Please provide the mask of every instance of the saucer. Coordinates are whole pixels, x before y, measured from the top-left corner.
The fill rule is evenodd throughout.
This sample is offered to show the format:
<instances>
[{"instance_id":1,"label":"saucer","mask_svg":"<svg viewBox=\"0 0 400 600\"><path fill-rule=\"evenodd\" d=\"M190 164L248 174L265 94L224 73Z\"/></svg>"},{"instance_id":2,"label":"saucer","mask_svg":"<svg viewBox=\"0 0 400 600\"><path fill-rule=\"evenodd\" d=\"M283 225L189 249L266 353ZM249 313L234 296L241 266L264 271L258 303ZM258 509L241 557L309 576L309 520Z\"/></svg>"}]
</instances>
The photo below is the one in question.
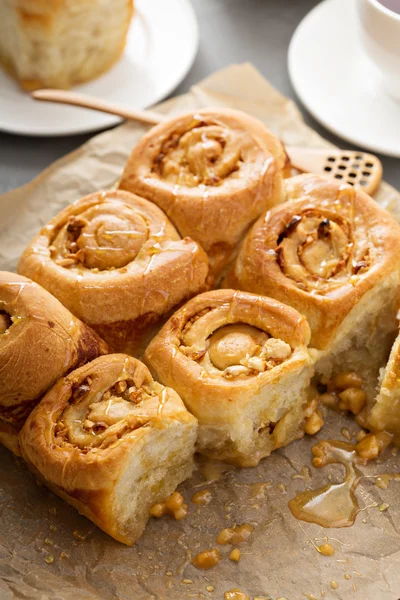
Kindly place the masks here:
<instances>
[{"instance_id":1,"label":"saucer","mask_svg":"<svg viewBox=\"0 0 400 600\"><path fill-rule=\"evenodd\" d=\"M328 129L345 140L359 147L394 157L400 157L400 104L386 94L381 84L380 75L375 66L365 54L359 38L357 10L355 0L325 0L311 11L298 26L291 40L288 55L288 65L290 77L294 88L299 98L315 119Z\"/></svg>"},{"instance_id":2,"label":"saucer","mask_svg":"<svg viewBox=\"0 0 400 600\"><path fill-rule=\"evenodd\" d=\"M128 35L124 54L116 65L109 71L100 77L86 84L74 87L74 91L84 93L131 108L145 108L158 102L170 93L183 80L194 60L198 45L198 30L196 18L189 0L135 0L135 12ZM19 134L39 136L56 136L90 132L116 125L122 120L118 117L80 108L39 102L32 99L28 93L22 91L16 82L0 69L0 130Z\"/></svg>"}]
</instances>

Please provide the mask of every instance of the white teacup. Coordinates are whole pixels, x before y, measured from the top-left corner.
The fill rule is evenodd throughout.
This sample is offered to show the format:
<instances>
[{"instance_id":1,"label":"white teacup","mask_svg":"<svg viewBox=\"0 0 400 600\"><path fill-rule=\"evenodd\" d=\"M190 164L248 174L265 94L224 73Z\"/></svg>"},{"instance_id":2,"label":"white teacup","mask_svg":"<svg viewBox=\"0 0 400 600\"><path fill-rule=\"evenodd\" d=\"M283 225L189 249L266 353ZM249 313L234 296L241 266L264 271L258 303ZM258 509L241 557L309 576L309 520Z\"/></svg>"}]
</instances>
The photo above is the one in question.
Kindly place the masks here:
<instances>
[{"instance_id":1,"label":"white teacup","mask_svg":"<svg viewBox=\"0 0 400 600\"><path fill-rule=\"evenodd\" d=\"M397 100L400 101L400 0L382 0L383 4L378 0L357 0L359 17L361 28L361 35L364 46L368 56L375 64L381 73L383 80L383 84L388 93ZM385 4L393 6L393 11L386 7Z\"/></svg>"}]
</instances>

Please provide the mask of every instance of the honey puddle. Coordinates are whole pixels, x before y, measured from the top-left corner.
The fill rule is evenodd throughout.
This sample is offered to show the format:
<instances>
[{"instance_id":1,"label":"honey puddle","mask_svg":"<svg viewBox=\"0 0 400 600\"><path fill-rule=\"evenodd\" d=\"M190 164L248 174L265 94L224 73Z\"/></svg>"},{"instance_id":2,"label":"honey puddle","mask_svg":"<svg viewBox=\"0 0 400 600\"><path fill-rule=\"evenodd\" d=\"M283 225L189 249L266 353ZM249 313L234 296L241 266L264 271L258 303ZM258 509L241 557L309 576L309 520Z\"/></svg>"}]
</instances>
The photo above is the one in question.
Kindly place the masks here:
<instances>
[{"instance_id":1,"label":"honey puddle","mask_svg":"<svg viewBox=\"0 0 400 600\"><path fill-rule=\"evenodd\" d=\"M266 489L272 487L272 482L270 481L266 481L268 482L263 482L251 484L249 485L251 492L251 498L255 499L260 498L264 498Z\"/></svg>"},{"instance_id":2,"label":"honey puddle","mask_svg":"<svg viewBox=\"0 0 400 600\"><path fill-rule=\"evenodd\" d=\"M313 463L315 467L320 468L329 464L342 464L345 468L345 477L343 482L335 484L328 484L321 488L298 493L289 503L289 507L292 513L297 519L318 524L326 528L336 528L352 526L360 509L355 493L355 489L363 475L355 465L357 456L354 445L338 441L322 441L314 446L313 451L314 456Z\"/></svg>"},{"instance_id":3,"label":"honey puddle","mask_svg":"<svg viewBox=\"0 0 400 600\"><path fill-rule=\"evenodd\" d=\"M384 474L380 474L376 476L375 477L375 485L381 489L388 489L391 481L394 480L400 480L400 473L386 473Z\"/></svg>"}]
</instances>

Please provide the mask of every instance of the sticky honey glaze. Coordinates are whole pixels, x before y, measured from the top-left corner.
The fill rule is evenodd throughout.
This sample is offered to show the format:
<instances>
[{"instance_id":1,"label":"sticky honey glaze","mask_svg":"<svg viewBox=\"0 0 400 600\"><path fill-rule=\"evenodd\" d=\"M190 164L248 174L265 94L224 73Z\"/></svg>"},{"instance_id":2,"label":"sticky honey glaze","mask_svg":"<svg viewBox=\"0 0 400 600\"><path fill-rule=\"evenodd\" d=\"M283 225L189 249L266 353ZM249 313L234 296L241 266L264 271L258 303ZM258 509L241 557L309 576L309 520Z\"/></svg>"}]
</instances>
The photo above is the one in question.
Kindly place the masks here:
<instances>
[{"instance_id":1,"label":"sticky honey glaze","mask_svg":"<svg viewBox=\"0 0 400 600\"><path fill-rule=\"evenodd\" d=\"M400 480L400 473L383 473L378 475L377 474L375 481L375 485L381 489L385 489L384 490L388 489L392 480Z\"/></svg>"},{"instance_id":2,"label":"sticky honey glaze","mask_svg":"<svg viewBox=\"0 0 400 600\"><path fill-rule=\"evenodd\" d=\"M355 491L362 475L356 465L357 457L355 446L344 442L334 441L321 441L312 448L314 456L313 463L315 467L320 468L329 464L342 464L345 468L345 477L343 482L328 484L318 489L299 492L289 503L289 507L293 515L298 519L317 524L326 528L333 528L348 527L354 524L357 515L359 511L359 507Z\"/></svg>"}]
</instances>

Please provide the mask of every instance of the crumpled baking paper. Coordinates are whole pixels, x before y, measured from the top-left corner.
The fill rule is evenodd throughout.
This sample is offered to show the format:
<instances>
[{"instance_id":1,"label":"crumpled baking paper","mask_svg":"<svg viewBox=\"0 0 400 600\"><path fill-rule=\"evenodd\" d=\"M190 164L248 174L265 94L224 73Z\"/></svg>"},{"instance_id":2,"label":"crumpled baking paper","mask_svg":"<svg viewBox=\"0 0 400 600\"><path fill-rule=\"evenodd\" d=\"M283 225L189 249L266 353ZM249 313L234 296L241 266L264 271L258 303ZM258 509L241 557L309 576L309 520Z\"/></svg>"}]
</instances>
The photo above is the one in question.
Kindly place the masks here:
<instances>
[{"instance_id":1,"label":"crumpled baking paper","mask_svg":"<svg viewBox=\"0 0 400 600\"><path fill-rule=\"evenodd\" d=\"M354 422L343 415L331 414L324 428L317 436L299 441L265 459L257 468L237 470L229 467L224 474L218 466L199 467L192 478L179 487L190 507L186 520L176 522L167 517L150 521L140 541L132 548L125 547L109 537L44 487L38 485L23 463L4 448L0 448L0 600L16 598L35 600L78 600L223 599L224 592L237 588L249 596L277 600L398 600L400 596L400 506L397 480L385 491L375 486L375 475L400 471L400 462L395 451L388 450L384 456L363 469L364 476L357 490L361 510L353 527L341 529L324 529L317 525L297 521L288 510L288 502L298 491L342 479L343 467L333 466L317 470L311 466L311 447L319 439L346 439L359 430ZM127 122L117 128L94 137L79 149L56 162L30 183L0 197L0 269L15 270L19 256L30 239L53 216L69 203L93 191L114 186L118 180L131 149L147 127ZM249 64L230 66L200 82L187 94L164 103L156 109L170 115L205 106L225 106L244 110L260 119L287 144L322 148L330 145L305 124L294 103L280 94ZM190 564L191 558L199 552L216 546L216 536L222 528L246 522L253 524L255 528L250 540L241 546L241 558L238 564L229 560L230 546L219 546L224 559L210 571L200 571ZM400 194L385 182L374 197L400 220ZM202 489L211 489L213 498L207 506L197 506L191 502L192 494ZM337 549L333 557L323 557L315 548L327 540Z\"/></svg>"}]
</instances>

